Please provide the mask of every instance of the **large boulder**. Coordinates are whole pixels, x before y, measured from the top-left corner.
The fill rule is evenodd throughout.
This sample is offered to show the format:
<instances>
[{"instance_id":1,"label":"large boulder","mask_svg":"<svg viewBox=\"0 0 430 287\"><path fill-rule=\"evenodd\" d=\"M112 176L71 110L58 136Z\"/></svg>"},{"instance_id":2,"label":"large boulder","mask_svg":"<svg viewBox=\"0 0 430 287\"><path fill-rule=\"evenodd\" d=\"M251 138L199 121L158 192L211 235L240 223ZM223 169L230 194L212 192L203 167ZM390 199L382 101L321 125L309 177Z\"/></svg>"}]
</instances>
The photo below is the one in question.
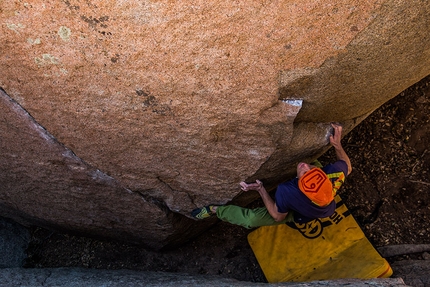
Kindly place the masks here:
<instances>
[{"instance_id":1,"label":"large boulder","mask_svg":"<svg viewBox=\"0 0 430 287\"><path fill-rule=\"evenodd\" d=\"M4 91L0 96L0 214L24 223L143 243L155 248L180 243L199 233L215 221L195 222L187 216L193 208L210 203L249 203L256 194L241 195L237 184L242 180L264 179L269 188L294 175L295 162L315 158L326 150L330 121L343 122L346 133L379 106L430 73L429 2L416 0L326 1L137 1L35 0L30 2L4 1L1 6L0 47L0 85Z\"/></svg>"}]
</instances>

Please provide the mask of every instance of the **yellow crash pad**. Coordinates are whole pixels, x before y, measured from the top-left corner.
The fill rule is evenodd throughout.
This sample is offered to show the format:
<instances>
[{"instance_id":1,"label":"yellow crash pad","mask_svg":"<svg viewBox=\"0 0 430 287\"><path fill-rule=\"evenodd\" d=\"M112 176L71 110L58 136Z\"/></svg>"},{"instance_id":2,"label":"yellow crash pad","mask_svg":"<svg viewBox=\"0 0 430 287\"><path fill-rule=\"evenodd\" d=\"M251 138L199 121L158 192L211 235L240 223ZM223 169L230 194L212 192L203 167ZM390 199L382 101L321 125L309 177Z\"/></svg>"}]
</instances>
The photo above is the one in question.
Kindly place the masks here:
<instances>
[{"instance_id":1,"label":"yellow crash pad","mask_svg":"<svg viewBox=\"0 0 430 287\"><path fill-rule=\"evenodd\" d=\"M389 264L372 246L339 196L336 195L336 212L328 218L317 219L305 224L290 223L273 226L266 226L258 228L248 235L248 241L269 283L286 282L290 281L297 282L346 278L358 278L362 279L379 278L386 278L391 276L393 272Z\"/></svg>"}]
</instances>

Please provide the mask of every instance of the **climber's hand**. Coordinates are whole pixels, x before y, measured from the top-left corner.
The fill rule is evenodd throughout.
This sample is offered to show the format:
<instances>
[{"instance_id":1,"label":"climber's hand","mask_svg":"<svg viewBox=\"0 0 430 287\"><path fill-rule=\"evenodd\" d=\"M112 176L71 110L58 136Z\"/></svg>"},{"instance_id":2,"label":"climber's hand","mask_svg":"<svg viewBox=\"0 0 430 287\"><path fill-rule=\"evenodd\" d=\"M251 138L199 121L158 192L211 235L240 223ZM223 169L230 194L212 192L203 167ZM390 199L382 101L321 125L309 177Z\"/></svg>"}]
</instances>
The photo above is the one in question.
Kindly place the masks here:
<instances>
[{"instance_id":1,"label":"climber's hand","mask_svg":"<svg viewBox=\"0 0 430 287\"><path fill-rule=\"evenodd\" d=\"M240 182L241 190L246 191L254 190L259 191L262 187L263 189L263 183L261 181L257 180L255 181L257 182L248 184L244 182Z\"/></svg>"}]
</instances>

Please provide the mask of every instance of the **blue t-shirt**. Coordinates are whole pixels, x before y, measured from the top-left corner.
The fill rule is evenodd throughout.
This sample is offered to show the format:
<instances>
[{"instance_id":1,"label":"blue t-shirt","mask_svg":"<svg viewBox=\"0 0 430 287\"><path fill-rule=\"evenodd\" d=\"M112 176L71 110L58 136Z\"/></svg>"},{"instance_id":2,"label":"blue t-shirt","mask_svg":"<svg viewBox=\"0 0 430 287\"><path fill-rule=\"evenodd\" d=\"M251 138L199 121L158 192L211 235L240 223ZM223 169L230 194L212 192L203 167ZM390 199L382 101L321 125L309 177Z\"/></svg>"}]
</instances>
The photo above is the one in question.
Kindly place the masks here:
<instances>
[{"instance_id":1,"label":"blue t-shirt","mask_svg":"<svg viewBox=\"0 0 430 287\"><path fill-rule=\"evenodd\" d=\"M317 218L322 218L330 216L334 213L336 206L334 199L329 205L322 207L316 205L298 188L298 178L282 183L278 186L275 195L275 200L278 208L278 212L283 213L294 211L294 221L298 223L304 223ZM332 183L334 191L337 192L337 191L343 183L348 171L348 167L345 161L339 160L332 164L327 165L321 169L327 174Z\"/></svg>"}]
</instances>

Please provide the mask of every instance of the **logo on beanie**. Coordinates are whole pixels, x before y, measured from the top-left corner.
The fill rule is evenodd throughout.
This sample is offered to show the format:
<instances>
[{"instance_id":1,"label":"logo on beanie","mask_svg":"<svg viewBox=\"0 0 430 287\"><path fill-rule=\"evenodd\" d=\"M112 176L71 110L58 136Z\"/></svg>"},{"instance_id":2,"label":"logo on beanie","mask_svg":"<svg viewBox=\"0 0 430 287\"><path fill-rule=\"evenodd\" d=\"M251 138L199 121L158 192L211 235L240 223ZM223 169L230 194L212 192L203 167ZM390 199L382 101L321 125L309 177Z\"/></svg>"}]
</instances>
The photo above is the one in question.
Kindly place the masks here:
<instances>
[{"instance_id":1,"label":"logo on beanie","mask_svg":"<svg viewBox=\"0 0 430 287\"><path fill-rule=\"evenodd\" d=\"M325 206L329 204L334 198L332 189L332 185L326 174L319 168L314 168L304 174L299 180L299 189L314 203L319 206Z\"/></svg>"}]
</instances>

